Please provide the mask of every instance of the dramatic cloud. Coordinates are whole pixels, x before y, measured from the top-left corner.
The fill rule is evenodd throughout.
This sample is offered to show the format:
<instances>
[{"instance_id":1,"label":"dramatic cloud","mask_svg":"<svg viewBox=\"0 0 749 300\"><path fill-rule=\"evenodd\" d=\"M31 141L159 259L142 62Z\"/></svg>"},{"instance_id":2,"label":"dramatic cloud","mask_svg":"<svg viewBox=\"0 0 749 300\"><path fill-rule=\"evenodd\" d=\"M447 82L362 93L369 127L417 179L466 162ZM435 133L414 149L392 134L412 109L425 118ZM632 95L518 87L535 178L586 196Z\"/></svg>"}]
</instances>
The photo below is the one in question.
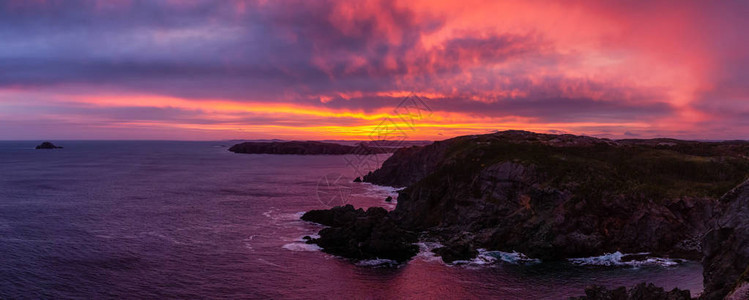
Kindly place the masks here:
<instances>
[{"instance_id":1,"label":"dramatic cloud","mask_svg":"<svg viewBox=\"0 0 749 300\"><path fill-rule=\"evenodd\" d=\"M749 139L749 39L744 30L749 27L749 5L741 1L713 2L487 1L219 1L13 1L0 3L0 139L81 138L216 139L237 138L362 139L387 117L398 119L393 109L412 91L423 97L432 114L409 127L409 138L430 139L507 129L578 133L612 137L642 137L665 136L699 139Z\"/></svg>"}]
</instances>

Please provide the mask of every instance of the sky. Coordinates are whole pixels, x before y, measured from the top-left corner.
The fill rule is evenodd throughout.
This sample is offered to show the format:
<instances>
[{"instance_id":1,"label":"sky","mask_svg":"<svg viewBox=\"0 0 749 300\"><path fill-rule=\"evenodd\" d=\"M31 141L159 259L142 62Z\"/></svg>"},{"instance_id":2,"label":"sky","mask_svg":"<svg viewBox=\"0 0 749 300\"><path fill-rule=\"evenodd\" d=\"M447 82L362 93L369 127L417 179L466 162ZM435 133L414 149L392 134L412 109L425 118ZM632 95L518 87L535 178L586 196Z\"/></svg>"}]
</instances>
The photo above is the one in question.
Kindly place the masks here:
<instances>
[{"instance_id":1,"label":"sky","mask_svg":"<svg viewBox=\"0 0 749 300\"><path fill-rule=\"evenodd\" d=\"M397 134L407 139L430 140L513 129L617 138L749 139L749 1L444 1L238 1L110 0L106 1L0 0L0 140L126 139L209 140L234 139L365 139Z\"/></svg>"}]
</instances>

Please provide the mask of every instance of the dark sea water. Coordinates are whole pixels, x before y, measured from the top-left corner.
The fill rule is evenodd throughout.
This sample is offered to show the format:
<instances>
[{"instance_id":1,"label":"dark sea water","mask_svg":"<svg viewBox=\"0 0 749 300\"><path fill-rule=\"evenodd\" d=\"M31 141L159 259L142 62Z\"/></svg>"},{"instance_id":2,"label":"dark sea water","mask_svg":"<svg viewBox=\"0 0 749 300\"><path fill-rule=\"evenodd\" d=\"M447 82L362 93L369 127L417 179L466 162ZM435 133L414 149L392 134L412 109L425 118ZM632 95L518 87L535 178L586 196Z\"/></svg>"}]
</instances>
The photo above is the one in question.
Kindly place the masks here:
<instances>
[{"instance_id":1,"label":"dark sea water","mask_svg":"<svg viewBox=\"0 0 749 300\"><path fill-rule=\"evenodd\" d=\"M65 150L32 150L38 142L0 142L0 298L153 298L390 299L411 298L434 299L559 299L582 294L587 284L598 283L613 287L647 281L669 288L678 287L692 290L693 295L702 289L701 266L695 262L684 262L672 266L648 265L633 267L576 266L570 263L545 263L522 265L501 261L490 264L445 265L425 252L406 265L396 268L361 266L319 251L299 241L302 236L316 233L321 227L298 220L300 212L327 207L328 200L318 197L318 184L326 174L341 173L350 176L354 173L342 156L293 156L232 154L220 146L229 142L111 142L69 141L59 143ZM384 206L394 208L383 200L393 190L364 184L352 184L348 201L358 207Z\"/></svg>"}]
</instances>

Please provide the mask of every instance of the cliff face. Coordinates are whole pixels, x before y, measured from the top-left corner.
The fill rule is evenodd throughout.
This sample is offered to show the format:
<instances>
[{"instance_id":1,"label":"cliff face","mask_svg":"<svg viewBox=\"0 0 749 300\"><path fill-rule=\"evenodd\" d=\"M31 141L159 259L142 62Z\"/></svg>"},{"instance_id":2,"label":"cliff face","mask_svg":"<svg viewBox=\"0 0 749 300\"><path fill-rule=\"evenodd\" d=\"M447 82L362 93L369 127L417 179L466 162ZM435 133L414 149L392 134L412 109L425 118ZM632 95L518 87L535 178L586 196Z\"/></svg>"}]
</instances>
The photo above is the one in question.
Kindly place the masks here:
<instances>
[{"instance_id":1,"label":"cliff face","mask_svg":"<svg viewBox=\"0 0 749 300\"><path fill-rule=\"evenodd\" d=\"M382 167L373 173L367 175L362 179L366 182L371 182L380 185L399 187L404 187L415 183L435 171L444 161L450 142L437 142L424 146L414 146L406 148L402 148L395 151L391 157L384 162Z\"/></svg>"},{"instance_id":2,"label":"cliff face","mask_svg":"<svg viewBox=\"0 0 749 300\"><path fill-rule=\"evenodd\" d=\"M705 237L703 241L704 258L703 262L704 272L704 283L705 289L702 296L703 299L739 299L749 299L749 180L723 196L720 201L720 212L712 224L712 229Z\"/></svg>"},{"instance_id":3,"label":"cliff face","mask_svg":"<svg viewBox=\"0 0 749 300\"><path fill-rule=\"evenodd\" d=\"M365 181L377 184L408 187L401 192L393 217L405 229L426 231L450 247L452 237L462 236L460 247L470 246L507 251L517 250L537 258L550 259L596 255L611 251L634 252L647 251L657 254L693 258L701 257L700 242L719 196L746 178L749 168L749 145L742 143L705 143L673 141L617 141L570 135L551 135L517 131L510 131L487 135L459 137L430 145L399 150L384 163L382 168L365 177Z\"/></svg>"}]
</instances>

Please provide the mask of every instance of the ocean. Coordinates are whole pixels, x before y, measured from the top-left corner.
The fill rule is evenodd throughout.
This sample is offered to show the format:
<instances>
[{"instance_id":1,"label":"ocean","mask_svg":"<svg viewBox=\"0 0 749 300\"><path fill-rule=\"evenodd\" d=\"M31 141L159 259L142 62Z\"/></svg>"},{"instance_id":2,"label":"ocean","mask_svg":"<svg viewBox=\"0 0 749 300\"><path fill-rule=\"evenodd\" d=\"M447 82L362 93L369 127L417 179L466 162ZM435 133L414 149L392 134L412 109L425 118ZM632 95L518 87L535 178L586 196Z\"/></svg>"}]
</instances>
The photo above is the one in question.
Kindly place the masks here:
<instances>
[{"instance_id":1,"label":"ocean","mask_svg":"<svg viewBox=\"0 0 749 300\"><path fill-rule=\"evenodd\" d=\"M0 298L223 298L268 299L559 299L583 295L587 285L632 286L644 280L669 289L677 287L691 290L693 296L703 290L700 262L657 260L642 264L623 263L618 253L566 262L532 262L520 260L515 253L484 252L479 258L456 265L446 265L427 251L434 244L422 243L424 251L410 262L399 266L379 265L380 261L352 262L323 253L315 246L302 243L302 236L313 235L323 227L299 220L304 211L345 203L364 208L378 206L393 209L396 204L383 201L396 193L392 188L350 182L356 173L343 156L253 155L227 152L231 142L113 141L61 141L59 150L33 150L39 142L0 142ZM382 162L388 155L381 155L371 161Z\"/></svg>"}]
</instances>

